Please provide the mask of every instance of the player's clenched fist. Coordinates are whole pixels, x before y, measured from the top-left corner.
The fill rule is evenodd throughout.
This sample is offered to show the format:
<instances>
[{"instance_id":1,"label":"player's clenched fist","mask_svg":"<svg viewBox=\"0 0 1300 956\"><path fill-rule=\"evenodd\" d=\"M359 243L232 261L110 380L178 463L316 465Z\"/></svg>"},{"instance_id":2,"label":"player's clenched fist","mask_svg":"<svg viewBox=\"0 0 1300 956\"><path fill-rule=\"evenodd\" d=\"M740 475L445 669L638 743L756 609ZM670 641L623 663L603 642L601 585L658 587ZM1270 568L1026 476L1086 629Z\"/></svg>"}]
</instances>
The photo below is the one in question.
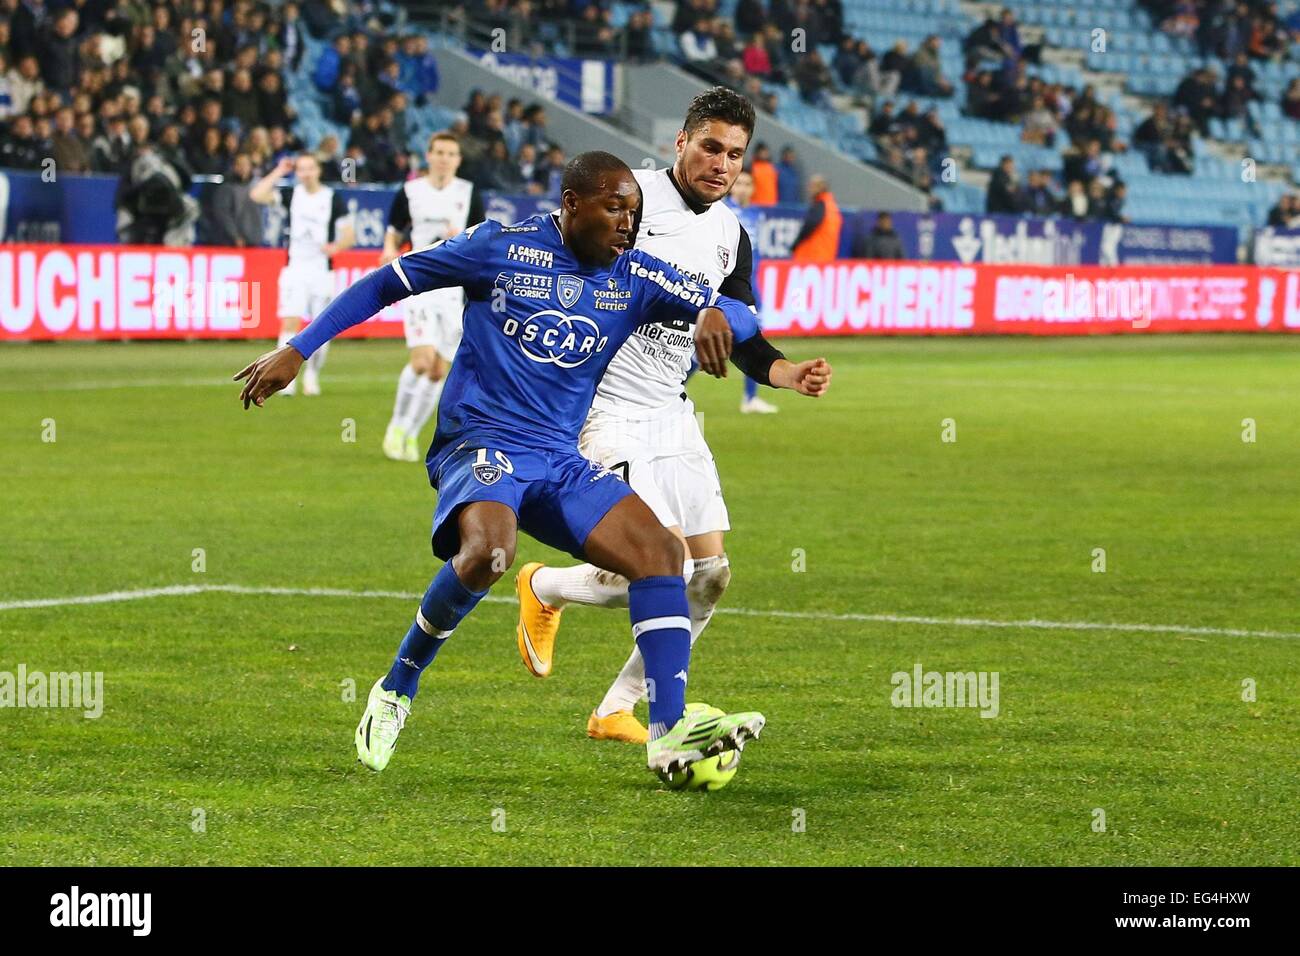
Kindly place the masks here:
<instances>
[{"instance_id":1,"label":"player's clenched fist","mask_svg":"<svg viewBox=\"0 0 1300 956\"><path fill-rule=\"evenodd\" d=\"M252 404L262 406L266 398L285 387L293 381L305 360L293 345L285 345L265 354L232 377L236 381L248 378L239 396L246 410Z\"/></svg>"},{"instance_id":2,"label":"player's clenched fist","mask_svg":"<svg viewBox=\"0 0 1300 956\"><path fill-rule=\"evenodd\" d=\"M781 360L773 363L770 373L771 382L774 387L791 389L802 395L813 397L821 397L829 388L832 372L830 365L823 357L798 363Z\"/></svg>"}]
</instances>

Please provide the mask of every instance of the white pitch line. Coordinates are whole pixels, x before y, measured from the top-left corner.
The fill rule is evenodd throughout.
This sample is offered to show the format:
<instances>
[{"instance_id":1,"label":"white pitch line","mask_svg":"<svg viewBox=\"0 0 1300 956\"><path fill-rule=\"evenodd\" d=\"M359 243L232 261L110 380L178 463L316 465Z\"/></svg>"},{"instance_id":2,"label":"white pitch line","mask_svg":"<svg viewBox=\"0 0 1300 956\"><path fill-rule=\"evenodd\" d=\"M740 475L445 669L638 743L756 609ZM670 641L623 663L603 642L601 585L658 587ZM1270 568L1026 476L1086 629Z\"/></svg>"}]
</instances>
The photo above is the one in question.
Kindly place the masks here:
<instances>
[{"instance_id":1,"label":"white pitch line","mask_svg":"<svg viewBox=\"0 0 1300 956\"><path fill-rule=\"evenodd\" d=\"M720 607L715 613L744 616L807 620L908 624L945 627L1135 632L1221 637L1300 639L1300 633L1260 630L1172 625L1045 621L1036 619L1018 620L996 620L976 618L945 618L909 615L794 611ZM0 611L111 603L160 597L185 596L206 593L227 593L244 595L298 596L376 599L396 599L418 601L424 593L386 590L357 590L333 588L303 588L211 584L207 585L180 585L158 588L106 592L101 594L0 602ZM491 603L514 604L513 598L488 596L484 600Z\"/></svg>"}]
</instances>

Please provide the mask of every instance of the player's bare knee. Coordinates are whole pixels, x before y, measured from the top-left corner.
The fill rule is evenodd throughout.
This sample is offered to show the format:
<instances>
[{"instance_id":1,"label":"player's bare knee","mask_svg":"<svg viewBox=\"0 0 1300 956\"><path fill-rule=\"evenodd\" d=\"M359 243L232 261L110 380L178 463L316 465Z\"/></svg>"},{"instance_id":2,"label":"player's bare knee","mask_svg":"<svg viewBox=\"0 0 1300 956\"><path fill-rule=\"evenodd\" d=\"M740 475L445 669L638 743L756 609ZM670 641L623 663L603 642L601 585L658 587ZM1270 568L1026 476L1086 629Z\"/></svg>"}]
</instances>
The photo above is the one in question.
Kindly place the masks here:
<instances>
[{"instance_id":1,"label":"player's bare knee","mask_svg":"<svg viewBox=\"0 0 1300 956\"><path fill-rule=\"evenodd\" d=\"M488 536L480 536L464 541L454 560L454 566L458 576L469 589L477 591L490 587L503 576L515 560L515 542L495 539Z\"/></svg>"},{"instance_id":2,"label":"player's bare knee","mask_svg":"<svg viewBox=\"0 0 1300 956\"><path fill-rule=\"evenodd\" d=\"M637 577L660 576L678 576L682 574L686 555L685 547L679 539L660 527L659 533L648 534L645 539L637 542L634 548Z\"/></svg>"}]
</instances>

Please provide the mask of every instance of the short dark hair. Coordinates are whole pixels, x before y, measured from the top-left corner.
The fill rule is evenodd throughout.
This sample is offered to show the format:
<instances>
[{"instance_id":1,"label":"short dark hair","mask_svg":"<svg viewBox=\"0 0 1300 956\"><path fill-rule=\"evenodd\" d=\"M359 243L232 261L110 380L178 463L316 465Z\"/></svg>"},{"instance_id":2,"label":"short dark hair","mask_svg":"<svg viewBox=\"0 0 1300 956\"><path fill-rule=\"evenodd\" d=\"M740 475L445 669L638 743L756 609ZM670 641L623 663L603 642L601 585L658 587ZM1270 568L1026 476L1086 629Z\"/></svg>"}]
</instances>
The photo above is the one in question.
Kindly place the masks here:
<instances>
[{"instance_id":1,"label":"short dark hair","mask_svg":"<svg viewBox=\"0 0 1300 956\"><path fill-rule=\"evenodd\" d=\"M561 182L561 192L572 190L580 196L588 196L595 192L608 175L625 172L631 174L630 168L623 160L608 152L596 150L582 153L569 160L564 169Z\"/></svg>"},{"instance_id":2,"label":"short dark hair","mask_svg":"<svg viewBox=\"0 0 1300 956\"><path fill-rule=\"evenodd\" d=\"M751 138L755 127L756 117L754 107L746 97L725 87L716 86L695 96L689 104L682 127L689 137L704 124L714 119L744 128Z\"/></svg>"}]
</instances>

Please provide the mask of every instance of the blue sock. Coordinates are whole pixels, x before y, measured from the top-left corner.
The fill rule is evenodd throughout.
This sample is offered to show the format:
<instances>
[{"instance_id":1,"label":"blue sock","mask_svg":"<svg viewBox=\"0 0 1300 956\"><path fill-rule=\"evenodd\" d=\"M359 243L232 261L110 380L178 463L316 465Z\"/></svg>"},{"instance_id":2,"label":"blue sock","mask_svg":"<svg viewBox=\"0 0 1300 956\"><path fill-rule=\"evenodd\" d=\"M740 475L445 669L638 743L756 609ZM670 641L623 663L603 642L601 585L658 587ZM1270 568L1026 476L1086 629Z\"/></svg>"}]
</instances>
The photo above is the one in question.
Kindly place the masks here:
<instances>
[{"instance_id":1,"label":"blue sock","mask_svg":"<svg viewBox=\"0 0 1300 956\"><path fill-rule=\"evenodd\" d=\"M475 592L468 590L455 573L452 562L448 560L434 578L421 602L416 618L400 645L391 669L381 684L384 690L394 691L414 699L421 673L432 661L459 622L475 607L487 591Z\"/></svg>"},{"instance_id":2,"label":"blue sock","mask_svg":"<svg viewBox=\"0 0 1300 956\"><path fill-rule=\"evenodd\" d=\"M634 638L644 660L649 700L650 739L669 731L684 714L686 682L691 650L689 610L684 579L680 576L654 576L631 582L629 589L629 608Z\"/></svg>"},{"instance_id":3,"label":"blue sock","mask_svg":"<svg viewBox=\"0 0 1300 956\"><path fill-rule=\"evenodd\" d=\"M758 388L758 383L752 378L746 376L744 383L744 395L747 401L756 397Z\"/></svg>"}]
</instances>

